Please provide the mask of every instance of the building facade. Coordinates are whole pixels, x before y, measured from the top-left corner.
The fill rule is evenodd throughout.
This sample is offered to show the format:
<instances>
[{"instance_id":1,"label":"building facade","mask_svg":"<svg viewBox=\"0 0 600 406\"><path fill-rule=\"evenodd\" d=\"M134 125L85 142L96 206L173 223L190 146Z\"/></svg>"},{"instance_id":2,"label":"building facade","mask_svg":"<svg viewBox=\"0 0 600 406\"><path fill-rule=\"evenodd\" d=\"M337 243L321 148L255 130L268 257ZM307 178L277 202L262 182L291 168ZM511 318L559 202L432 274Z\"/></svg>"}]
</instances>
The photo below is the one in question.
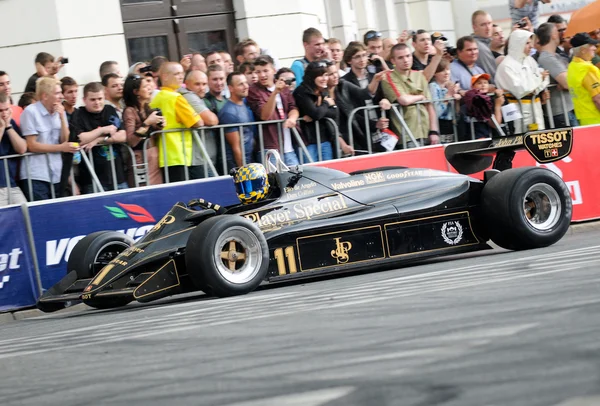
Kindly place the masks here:
<instances>
[{"instance_id":1,"label":"building facade","mask_svg":"<svg viewBox=\"0 0 600 406\"><path fill-rule=\"evenodd\" d=\"M360 39L366 30L377 29L385 36L396 36L404 29L423 29L443 32L451 41L471 32L470 14L480 7L489 11L495 19L508 19L508 0L217 0L3 0L0 4L0 15L4 15L4 34L0 39L0 68L11 75L14 97L18 98L34 68L34 56L41 51L69 58L69 63L60 72L61 76L72 76L81 84L99 80L98 67L104 60L117 60L125 72L132 62L147 60L161 54L174 61L189 53L227 49L231 51L237 39L251 37L287 65L304 54L301 39L302 31L309 27L319 28L326 37L336 37L344 43ZM559 12L565 13L591 0L554 0L553 4Z\"/></svg>"}]
</instances>

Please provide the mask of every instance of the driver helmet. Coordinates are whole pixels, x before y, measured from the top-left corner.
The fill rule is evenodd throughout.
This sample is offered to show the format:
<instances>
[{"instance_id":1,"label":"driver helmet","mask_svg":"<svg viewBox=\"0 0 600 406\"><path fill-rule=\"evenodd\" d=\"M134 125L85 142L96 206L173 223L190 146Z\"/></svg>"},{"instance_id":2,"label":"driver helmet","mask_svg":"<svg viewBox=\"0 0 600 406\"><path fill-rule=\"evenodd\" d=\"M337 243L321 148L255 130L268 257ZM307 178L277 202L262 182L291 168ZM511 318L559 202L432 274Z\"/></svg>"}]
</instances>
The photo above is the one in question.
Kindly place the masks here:
<instances>
[{"instance_id":1,"label":"driver helmet","mask_svg":"<svg viewBox=\"0 0 600 406\"><path fill-rule=\"evenodd\" d=\"M242 204L249 204L259 202L267 196L269 189L269 185L267 172L265 168L262 164L252 163L236 169L233 176L237 194Z\"/></svg>"}]
</instances>

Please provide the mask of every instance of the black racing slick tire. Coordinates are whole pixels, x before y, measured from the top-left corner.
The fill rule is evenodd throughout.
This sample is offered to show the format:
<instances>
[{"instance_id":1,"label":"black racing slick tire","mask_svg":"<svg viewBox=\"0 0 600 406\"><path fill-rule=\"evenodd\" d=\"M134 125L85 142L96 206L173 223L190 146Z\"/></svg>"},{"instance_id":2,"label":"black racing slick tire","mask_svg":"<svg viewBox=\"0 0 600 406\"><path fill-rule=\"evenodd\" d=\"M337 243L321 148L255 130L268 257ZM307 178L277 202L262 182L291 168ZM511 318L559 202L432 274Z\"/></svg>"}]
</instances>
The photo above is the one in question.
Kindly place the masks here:
<instances>
[{"instance_id":1,"label":"black racing slick tire","mask_svg":"<svg viewBox=\"0 0 600 406\"><path fill-rule=\"evenodd\" d=\"M482 209L487 229L492 241L501 247L512 250L521 250L539 248L550 246L560 240L568 230L572 216L572 201L568 188L559 176L547 169L541 168L524 167L506 170L496 175L485 185L482 195Z\"/></svg>"},{"instance_id":2,"label":"black racing slick tire","mask_svg":"<svg viewBox=\"0 0 600 406\"><path fill-rule=\"evenodd\" d=\"M255 224L248 220L238 216L230 215L220 215L206 220L198 225L192 232L188 240L186 248L186 265L187 271L194 285L207 293L220 297L225 297L246 294L256 289L265 278L269 263L269 256L267 243L263 234Z\"/></svg>"},{"instance_id":3,"label":"black racing slick tire","mask_svg":"<svg viewBox=\"0 0 600 406\"><path fill-rule=\"evenodd\" d=\"M100 231L88 235L78 242L73 249L69 257L67 265L67 273L73 271L77 272L77 279L87 279L92 278L107 264L119 254L128 248L133 244L133 240L125 234L112 231ZM119 307L126 305L133 300L128 297L114 297L116 298L92 299L84 300L84 303L89 306L100 309L105 309Z\"/></svg>"}]
</instances>

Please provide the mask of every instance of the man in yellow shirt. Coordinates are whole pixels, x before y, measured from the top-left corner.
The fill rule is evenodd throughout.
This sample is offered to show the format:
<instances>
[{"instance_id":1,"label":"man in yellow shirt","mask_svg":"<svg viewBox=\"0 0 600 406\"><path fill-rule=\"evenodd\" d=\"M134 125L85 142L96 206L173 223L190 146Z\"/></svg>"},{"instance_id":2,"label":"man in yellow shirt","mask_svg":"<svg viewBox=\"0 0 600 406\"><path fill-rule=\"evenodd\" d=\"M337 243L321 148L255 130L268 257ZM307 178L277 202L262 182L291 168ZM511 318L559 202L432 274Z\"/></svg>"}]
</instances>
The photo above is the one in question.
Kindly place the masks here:
<instances>
[{"instance_id":1,"label":"man in yellow shirt","mask_svg":"<svg viewBox=\"0 0 600 406\"><path fill-rule=\"evenodd\" d=\"M573 48L573 59L568 68L567 75L567 80L571 96L573 101L575 113L578 120L581 125L600 124L600 70L590 62L595 54L599 42L593 39L586 33L578 33L570 41Z\"/></svg>"},{"instance_id":2,"label":"man in yellow shirt","mask_svg":"<svg viewBox=\"0 0 600 406\"><path fill-rule=\"evenodd\" d=\"M160 75L162 86L160 91L151 102L150 107L160 109L166 121L165 130L202 127L204 124L201 118L190 105L186 99L176 91L183 85L184 73L183 66L175 62L169 62L162 65ZM166 132L158 137L157 141L159 150L159 165L165 172L165 181L174 182L185 180L185 167L187 167L190 179L201 178L203 173L202 167L192 167L192 134L189 130L179 132Z\"/></svg>"}]
</instances>

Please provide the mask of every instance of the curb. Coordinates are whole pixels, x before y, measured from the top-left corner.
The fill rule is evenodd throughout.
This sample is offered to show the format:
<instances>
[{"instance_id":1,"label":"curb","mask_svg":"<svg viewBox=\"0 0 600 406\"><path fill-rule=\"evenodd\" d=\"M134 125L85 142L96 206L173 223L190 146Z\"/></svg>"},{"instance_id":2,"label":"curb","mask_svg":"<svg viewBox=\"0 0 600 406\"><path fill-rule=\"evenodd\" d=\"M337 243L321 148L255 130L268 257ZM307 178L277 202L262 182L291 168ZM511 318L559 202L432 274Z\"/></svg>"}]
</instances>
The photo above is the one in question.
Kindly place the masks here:
<instances>
[{"instance_id":1,"label":"curb","mask_svg":"<svg viewBox=\"0 0 600 406\"><path fill-rule=\"evenodd\" d=\"M591 220L593 221L589 221L577 223L572 223L568 230L567 234L571 235L574 234L578 234L598 229L600 229L600 220Z\"/></svg>"},{"instance_id":2,"label":"curb","mask_svg":"<svg viewBox=\"0 0 600 406\"><path fill-rule=\"evenodd\" d=\"M82 303L51 313L45 313L38 309L26 309L13 312L5 313L0 314L0 325L14 321L17 321L31 318L38 317L53 315L57 315L71 313L84 310L89 309L89 307Z\"/></svg>"},{"instance_id":3,"label":"curb","mask_svg":"<svg viewBox=\"0 0 600 406\"><path fill-rule=\"evenodd\" d=\"M28 309L19 311L4 313L0 313L0 324L2 324L20 320L48 315L48 313L45 313L38 309ZM595 230L600 230L600 220L594 220L580 223L573 223L569 228L567 232L568 235L580 234ZM75 312L90 308L82 303L68 307L59 311L50 314L63 314Z\"/></svg>"}]
</instances>

